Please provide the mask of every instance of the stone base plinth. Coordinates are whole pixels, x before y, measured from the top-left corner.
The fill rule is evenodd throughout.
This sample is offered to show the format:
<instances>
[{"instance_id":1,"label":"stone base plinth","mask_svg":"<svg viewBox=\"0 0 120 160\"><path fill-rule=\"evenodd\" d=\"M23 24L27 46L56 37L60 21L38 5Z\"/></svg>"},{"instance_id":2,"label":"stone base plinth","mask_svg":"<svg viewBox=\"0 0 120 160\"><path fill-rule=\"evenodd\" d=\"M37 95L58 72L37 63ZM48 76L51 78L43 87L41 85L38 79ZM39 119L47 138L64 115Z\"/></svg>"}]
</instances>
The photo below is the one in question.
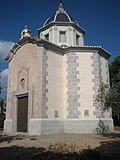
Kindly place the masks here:
<instances>
[{"instance_id":1,"label":"stone base plinth","mask_svg":"<svg viewBox=\"0 0 120 160\"><path fill-rule=\"evenodd\" d=\"M98 131L102 132L102 130L107 133L108 132L113 132L114 130L113 124L113 120L111 119L100 119L88 120L84 119L86 120L68 120L64 121L64 133L79 134L94 134Z\"/></svg>"},{"instance_id":2,"label":"stone base plinth","mask_svg":"<svg viewBox=\"0 0 120 160\"><path fill-rule=\"evenodd\" d=\"M6 119L4 122L4 132L13 132L13 120L11 119Z\"/></svg>"},{"instance_id":3,"label":"stone base plinth","mask_svg":"<svg viewBox=\"0 0 120 160\"><path fill-rule=\"evenodd\" d=\"M50 120L36 119L32 119L30 120L29 133L31 135L41 135L58 134L64 133L77 134L95 134L97 130L98 131L102 132L101 131L103 128L103 131L109 132L113 132L114 130L113 124L113 120L111 119L103 119L85 120L76 120L78 119L70 120L72 119L64 120Z\"/></svg>"},{"instance_id":4,"label":"stone base plinth","mask_svg":"<svg viewBox=\"0 0 120 160\"><path fill-rule=\"evenodd\" d=\"M58 120L44 119L30 119L29 123L28 124L28 132L26 132L30 135L42 135L57 134L61 134L65 133L72 134L95 134L97 130L97 132L102 132L102 130L107 133L108 132L112 132L114 131L113 120L111 119L107 119L103 118L105 119L84 119L80 120L76 119ZM6 119L4 123L4 131L7 132L15 132L13 128L13 120L11 119Z\"/></svg>"},{"instance_id":5,"label":"stone base plinth","mask_svg":"<svg viewBox=\"0 0 120 160\"><path fill-rule=\"evenodd\" d=\"M49 120L37 119L32 119L30 120L29 133L31 135L42 135L57 134L64 133L64 127L63 123L64 124L62 120L51 120L47 119Z\"/></svg>"}]
</instances>

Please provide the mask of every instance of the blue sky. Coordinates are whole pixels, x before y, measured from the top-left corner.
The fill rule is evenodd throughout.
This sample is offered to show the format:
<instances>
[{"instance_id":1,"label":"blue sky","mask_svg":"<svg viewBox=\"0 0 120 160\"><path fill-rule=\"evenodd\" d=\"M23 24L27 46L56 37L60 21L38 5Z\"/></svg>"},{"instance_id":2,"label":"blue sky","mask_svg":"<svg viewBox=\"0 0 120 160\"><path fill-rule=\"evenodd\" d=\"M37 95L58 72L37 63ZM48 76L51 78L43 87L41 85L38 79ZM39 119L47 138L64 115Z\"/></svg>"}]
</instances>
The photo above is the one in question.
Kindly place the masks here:
<instances>
[{"instance_id":1,"label":"blue sky","mask_svg":"<svg viewBox=\"0 0 120 160\"><path fill-rule=\"evenodd\" d=\"M112 54L110 61L113 61L115 57L116 56L120 55L120 0L63 0L63 4L67 12L68 13L78 22L80 26L86 30L85 39L85 45L101 45L101 46ZM59 0L7 0L0 0L0 43L8 45L13 42L17 42L19 40L21 31L24 27L26 25L28 25L31 30L33 36L37 35L37 29L41 27L44 23L46 19L53 15L56 11L59 3ZM0 61L0 70L2 70L8 67L7 63ZM4 54L6 50L6 46L5 45L2 51L0 49L0 55Z\"/></svg>"}]
</instances>

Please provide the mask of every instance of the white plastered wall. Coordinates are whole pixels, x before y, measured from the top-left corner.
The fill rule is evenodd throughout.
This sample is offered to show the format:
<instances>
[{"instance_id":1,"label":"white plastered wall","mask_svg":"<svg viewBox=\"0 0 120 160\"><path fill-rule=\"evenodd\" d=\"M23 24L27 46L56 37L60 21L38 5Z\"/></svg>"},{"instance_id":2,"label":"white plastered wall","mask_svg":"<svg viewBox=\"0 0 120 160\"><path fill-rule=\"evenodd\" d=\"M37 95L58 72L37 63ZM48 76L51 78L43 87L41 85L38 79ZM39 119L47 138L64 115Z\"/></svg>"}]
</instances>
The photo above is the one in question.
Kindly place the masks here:
<instances>
[{"instance_id":1,"label":"white plastered wall","mask_svg":"<svg viewBox=\"0 0 120 160\"><path fill-rule=\"evenodd\" d=\"M77 53L77 54L79 58L79 76L78 76L80 80L80 95L81 111L81 118L88 119L95 118L95 116L93 116L93 111L95 111L95 108L93 106L93 84L92 79L94 79L94 75L92 74L93 68L92 70L91 63L92 65L91 56L94 54L91 52L81 52ZM87 118L84 114L85 109L86 110L89 110L89 115Z\"/></svg>"},{"instance_id":2,"label":"white plastered wall","mask_svg":"<svg viewBox=\"0 0 120 160\"><path fill-rule=\"evenodd\" d=\"M55 53L51 51L48 51L48 118L51 119L62 119L63 117L63 92L64 88L63 83L64 78L63 71L63 56L59 54ZM55 117L55 111L58 111L58 117Z\"/></svg>"},{"instance_id":3,"label":"white plastered wall","mask_svg":"<svg viewBox=\"0 0 120 160\"><path fill-rule=\"evenodd\" d=\"M79 37L79 44L78 46L84 46L84 38L83 34L74 28L75 27L69 26L59 26L55 25L57 26L53 26L48 29L45 30L40 33L40 37L44 39L45 39L45 35L49 34L49 40L50 42L55 44L58 45L63 46L61 45L70 46L77 46L76 44L76 35L80 36ZM59 42L59 32L62 31L66 32L66 42Z\"/></svg>"}]
</instances>

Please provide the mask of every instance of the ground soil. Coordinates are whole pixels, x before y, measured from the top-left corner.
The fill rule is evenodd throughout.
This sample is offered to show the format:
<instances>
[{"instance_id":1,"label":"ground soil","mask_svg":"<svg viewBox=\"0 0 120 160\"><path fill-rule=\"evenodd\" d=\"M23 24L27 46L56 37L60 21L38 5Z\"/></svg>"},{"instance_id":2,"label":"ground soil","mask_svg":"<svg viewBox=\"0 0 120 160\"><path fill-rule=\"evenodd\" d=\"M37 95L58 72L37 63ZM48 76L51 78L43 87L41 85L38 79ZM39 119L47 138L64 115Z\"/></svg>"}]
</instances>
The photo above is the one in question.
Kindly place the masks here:
<instances>
[{"instance_id":1,"label":"ground soil","mask_svg":"<svg viewBox=\"0 0 120 160\"><path fill-rule=\"evenodd\" d=\"M78 152L84 149L88 149L89 148L97 150L104 154L108 155L112 160L116 160L120 159L120 127L115 128L117 131L110 135L105 136L93 135L75 135L69 134L42 136L30 136L23 134L8 134L1 131L0 132L0 160L34 160L34 157L39 154L43 152L49 151L50 153L53 152L67 153Z\"/></svg>"}]
</instances>

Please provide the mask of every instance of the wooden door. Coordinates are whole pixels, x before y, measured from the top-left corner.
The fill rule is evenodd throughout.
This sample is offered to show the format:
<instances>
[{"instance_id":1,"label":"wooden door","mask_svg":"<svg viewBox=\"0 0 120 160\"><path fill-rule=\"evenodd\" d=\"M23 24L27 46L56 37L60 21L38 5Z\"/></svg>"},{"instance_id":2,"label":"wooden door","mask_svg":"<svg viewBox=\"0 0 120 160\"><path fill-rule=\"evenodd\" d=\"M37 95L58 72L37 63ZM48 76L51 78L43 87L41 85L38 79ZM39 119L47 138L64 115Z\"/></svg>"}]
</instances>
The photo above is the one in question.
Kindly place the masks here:
<instances>
[{"instance_id":1,"label":"wooden door","mask_svg":"<svg viewBox=\"0 0 120 160\"><path fill-rule=\"evenodd\" d=\"M18 104L17 119L17 132L27 132L27 128L28 118L28 96L24 96L26 97L19 97L18 100Z\"/></svg>"}]
</instances>

